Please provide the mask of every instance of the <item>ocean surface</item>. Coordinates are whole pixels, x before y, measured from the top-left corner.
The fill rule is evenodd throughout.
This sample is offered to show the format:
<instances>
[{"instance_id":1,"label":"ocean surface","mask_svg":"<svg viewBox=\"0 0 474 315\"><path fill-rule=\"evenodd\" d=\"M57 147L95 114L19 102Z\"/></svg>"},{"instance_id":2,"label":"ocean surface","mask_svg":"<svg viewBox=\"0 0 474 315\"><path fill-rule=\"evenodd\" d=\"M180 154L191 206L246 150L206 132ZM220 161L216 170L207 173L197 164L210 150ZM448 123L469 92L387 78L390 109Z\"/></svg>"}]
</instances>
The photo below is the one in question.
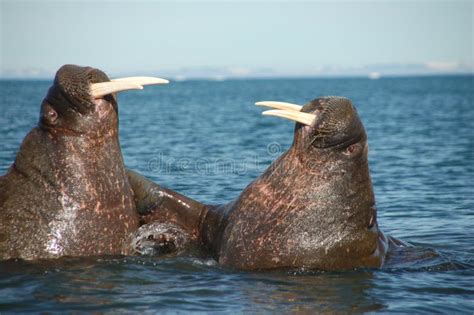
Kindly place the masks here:
<instances>
[{"instance_id":1,"label":"ocean surface","mask_svg":"<svg viewBox=\"0 0 474 315\"><path fill-rule=\"evenodd\" d=\"M365 79L300 79L197 81L172 82L166 86L147 87L142 91L131 91L119 95L120 139L126 166L142 173L158 183L206 203L224 203L232 200L275 159L291 145L294 125L291 121L261 115L263 109L252 105L258 100L277 100L303 104L318 96L333 95L346 96L353 100L366 127L370 148L369 159L378 208L378 222L385 233L414 245L413 251L430 249L440 253L437 258L392 263L383 268L336 272L297 271L243 272L220 267L213 260L190 257L155 258L151 257L100 257L34 262L14 261L0 262L0 313L19 312L63 312L67 311L119 313L134 312L154 313L158 312L279 313L388 313L474 313L474 76L469 76ZM4 174L13 161L23 138L38 121L40 104L52 81L0 81L0 174Z\"/></svg>"}]
</instances>

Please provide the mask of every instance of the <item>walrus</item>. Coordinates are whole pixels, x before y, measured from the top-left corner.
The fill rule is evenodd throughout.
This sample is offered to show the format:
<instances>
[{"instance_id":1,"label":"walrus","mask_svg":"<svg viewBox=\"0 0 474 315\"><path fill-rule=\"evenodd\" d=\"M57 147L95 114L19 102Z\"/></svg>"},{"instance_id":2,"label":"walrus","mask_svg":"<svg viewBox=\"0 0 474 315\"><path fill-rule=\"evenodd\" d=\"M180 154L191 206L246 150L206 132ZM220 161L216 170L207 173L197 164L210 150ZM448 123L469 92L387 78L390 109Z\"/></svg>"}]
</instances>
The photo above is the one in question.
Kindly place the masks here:
<instances>
[{"instance_id":1,"label":"walrus","mask_svg":"<svg viewBox=\"0 0 474 315\"><path fill-rule=\"evenodd\" d=\"M104 72L94 68L65 65L58 70L53 83L41 105L39 123L25 137L13 164L4 176L0 177L0 259L18 258L29 259L44 259L68 256L111 255L131 253L131 249L126 240L139 226L139 216L135 204L133 191L129 183L120 148L118 133L118 107L115 93L133 89L142 89L144 84L167 84L167 80L151 77L133 77L110 80Z\"/></svg>"},{"instance_id":2,"label":"walrus","mask_svg":"<svg viewBox=\"0 0 474 315\"><path fill-rule=\"evenodd\" d=\"M155 222L170 222L180 227L183 232L193 236L221 265L244 270L294 268L303 268L323 270L340 270L364 267L379 267L383 265L389 244L402 245L397 240L386 237L378 227L376 204L369 170L367 137L364 127L352 102L347 97L319 97L303 106L280 102L260 102L255 104L275 108L262 113L266 115L282 117L296 122L293 145L274 162L258 178L248 185L234 201L223 205L205 205L184 196L167 194L162 187L135 173L131 180L144 197L140 207L147 215L143 216L145 225ZM174 213L175 206L163 207L165 199L167 204L186 204Z\"/></svg>"}]
</instances>

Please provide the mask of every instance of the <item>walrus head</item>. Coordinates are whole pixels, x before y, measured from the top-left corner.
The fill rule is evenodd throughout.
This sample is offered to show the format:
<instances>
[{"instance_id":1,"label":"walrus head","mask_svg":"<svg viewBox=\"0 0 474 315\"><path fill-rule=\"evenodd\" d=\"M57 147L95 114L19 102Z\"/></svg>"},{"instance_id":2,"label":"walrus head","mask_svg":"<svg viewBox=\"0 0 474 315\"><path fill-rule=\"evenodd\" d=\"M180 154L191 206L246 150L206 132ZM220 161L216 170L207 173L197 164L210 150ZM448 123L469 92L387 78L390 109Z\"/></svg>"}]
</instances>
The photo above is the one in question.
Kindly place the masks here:
<instances>
[{"instance_id":1,"label":"walrus head","mask_svg":"<svg viewBox=\"0 0 474 315\"><path fill-rule=\"evenodd\" d=\"M163 79L150 77L133 77L110 80L104 72L95 68L72 65L64 65L57 71L54 82L41 106L41 110L39 126L52 132L61 132L73 135L84 135L96 137L116 131L118 123L117 106L115 93L133 89L143 89L143 85L150 84L163 84L169 82Z\"/></svg>"},{"instance_id":2,"label":"walrus head","mask_svg":"<svg viewBox=\"0 0 474 315\"><path fill-rule=\"evenodd\" d=\"M260 102L256 105L274 107L262 114L286 118L296 122L293 146L277 160L255 181L246 188L233 207L237 210L229 213L229 224L224 233L224 244L221 248L221 261L245 269L285 267L302 267L329 270L347 269L361 267L377 267L382 265L386 251L385 238L378 228L374 195L368 165L368 151L367 138L362 122L350 100L340 97L322 97L314 100L303 106L278 102ZM245 246L239 245L240 234L252 237L243 237Z\"/></svg>"}]
</instances>

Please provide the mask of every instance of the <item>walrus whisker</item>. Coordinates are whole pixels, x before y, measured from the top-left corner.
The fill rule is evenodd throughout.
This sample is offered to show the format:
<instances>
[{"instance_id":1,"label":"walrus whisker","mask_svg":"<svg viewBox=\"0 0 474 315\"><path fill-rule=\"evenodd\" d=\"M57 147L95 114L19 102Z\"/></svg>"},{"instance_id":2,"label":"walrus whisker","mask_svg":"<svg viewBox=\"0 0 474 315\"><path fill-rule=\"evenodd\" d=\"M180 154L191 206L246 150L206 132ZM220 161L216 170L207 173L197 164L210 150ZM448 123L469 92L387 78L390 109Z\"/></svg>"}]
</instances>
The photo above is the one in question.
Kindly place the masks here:
<instances>
[{"instance_id":1,"label":"walrus whisker","mask_svg":"<svg viewBox=\"0 0 474 315\"><path fill-rule=\"evenodd\" d=\"M132 83L140 85L147 85L164 84L168 84L169 82L168 80L160 78L155 77L141 76L137 76L133 77L126 77L122 78L112 79L111 82L125 82Z\"/></svg>"},{"instance_id":2,"label":"walrus whisker","mask_svg":"<svg viewBox=\"0 0 474 315\"><path fill-rule=\"evenodd\" d=\"M324 132L320 132L322 133L316 133L314 137L312 137L312 141L311 139L310 143L312 146L316 141L320 139L324 139L325 135Z\"/></svg>"},{"instance_id":3,"label":"walrus whisker","mask_svg":"<svg viewBox=\"0 0 474 315\"><path fill-rule=\"evenodd\" d=\"M285 102L269 101L263 101L259 102L256 102L255 105L260 106L264 106L282 110L298 111L299 112L303 106L295 104Z\"/></svg>"},{"instance_id":4,"label":"walrus whisker","mask_svg":"<svg viewBox=\"0 0 474 315\"><path fill-rule=\"evenodd\" d=\"M263 115L274 116L284 118L304 124L309 126L313 126L312 125L316 118L316 115L302 112L289 111L285 110L267 110L262 113Z\"/></svg>"},{"instance_id":5,"label":"walrus whisker","mask_svg":"<svg viewBox=\"0 0 474 315\"><path fill-rule=\"evenodd\" d=\"M100 83L96 83L90 84L90 95L94 98L99 98L106 95L123 91L130 90L143 89L143 86L135 83L125 82L102 82Z\"/></svg>"}]
</instances>

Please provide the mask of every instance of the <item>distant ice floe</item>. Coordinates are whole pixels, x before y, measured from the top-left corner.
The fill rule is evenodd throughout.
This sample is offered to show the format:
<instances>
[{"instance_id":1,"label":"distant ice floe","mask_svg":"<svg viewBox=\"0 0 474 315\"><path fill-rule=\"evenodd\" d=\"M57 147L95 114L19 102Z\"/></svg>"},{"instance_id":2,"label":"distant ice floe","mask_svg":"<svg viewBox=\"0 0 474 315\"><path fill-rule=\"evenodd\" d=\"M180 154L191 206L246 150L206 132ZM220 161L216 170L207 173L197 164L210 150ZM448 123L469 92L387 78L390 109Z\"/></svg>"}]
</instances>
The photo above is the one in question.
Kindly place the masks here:
<instances>
[{"instance_id":1,"label":"distant ice floe","mask_svg":"<svg viewBox=\"0 0 474 315\"><path fill-rule=\"evenodd\" d=\"M381 73L377 72L372 72L368 74L368 78L372 80L375 80L380 78L381 77Z\"/></svg>"},{"instance_id":2,"label":"distant ice floe","mask_svg":"<svg viewBox=\"0 0 474 315\"><path fill-rule=\"evenodd\" d=\"M455 62L450 62L434 61L430 61L432 62L427 62L425 63L425 67L430 70L442 72L447 72L454 71L458 70L462 68L459 63Z\"/></svg>"}]
</instances>

